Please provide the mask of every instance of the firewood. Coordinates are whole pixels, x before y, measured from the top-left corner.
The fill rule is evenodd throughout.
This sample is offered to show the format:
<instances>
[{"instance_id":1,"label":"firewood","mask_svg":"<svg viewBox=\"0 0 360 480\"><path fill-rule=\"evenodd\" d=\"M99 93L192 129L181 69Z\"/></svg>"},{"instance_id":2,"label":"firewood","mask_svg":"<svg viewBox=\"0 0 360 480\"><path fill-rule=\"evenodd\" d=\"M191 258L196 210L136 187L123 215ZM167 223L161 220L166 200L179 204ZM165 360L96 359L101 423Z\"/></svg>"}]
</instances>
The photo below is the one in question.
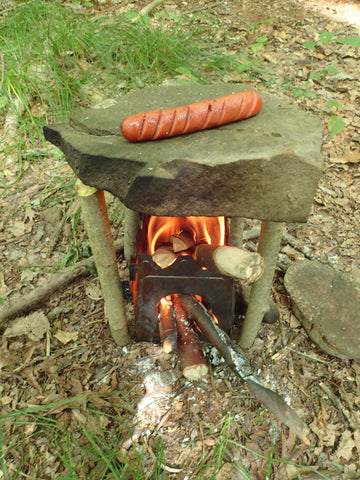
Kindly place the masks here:
<instances>
[{"instance_id":1,"label":"firewood","mask_svg":"<svg viewBox=\"0 0 360 480\"><path fill-rule=\"evenodd\" d=\"M260 278L264 271L265 267L263 259L258 253L250 252L243 248L232 246L218 246L202 244L195 247L195 259L198 264L220 274L236 278L244 283L251 284Z\"/></svg>"},{"instance_id":2,"label":"firewood","mask_svg":"<svg viewBox=\"0 0 360 480\"><path fill-rule=\"evenodd\" d=\"M176 254L178 252L187 250L195 245L194 239L192 234L186 230L182 230L184 231L180 231L178 234L170 236L170 241L172 242L173 246L173 250Z\"/></svg>"},{"instance_id":3,"label":"firewood","mask_svg":"<svg viewBox=\"0 0 360 480\"><path fill-rule=\"evenodd\" d=\"M152 259L156 264L162 268L166 268L172 264L176 260L176 256L171 246L160 246L152 255Z\"/></svg>"},{"instance_id":4,"label":"firewood","mask_svg":"<svg viewBox=\"0 0 360 480\"><path fill-rule=\"evenodd\" d=\"M234 373L240 377L247 385L249 389L257 400L264 405L267 409L288 426L306 443L309 444L307 436L309 432L307 427L298 416L285 402L281 397L271 390L263 386L260 381L253 373L248 363L237 346L232 341L229 337L216 323L211 315L202 304L193 297L189 295L179 294L177 300L188 316L195 321L203 334L212 345L216 347Z\"/></svg>"},{"instance_id":5,"label":"firewood","mask_svg":"<svg viewBox=\"0 0 360 480\"><path fill-rule=\"evenodd\" d=\"M177 330L177 345L180 361L180 365L183 375L190 380L198 380L208 374L208 368L204 355L200 345L198 336L192 326L186 313L178 299L178 295L173 295L172 300L174 305Z\"/></svg>"},{"instance_id":6,"label":"firewood","mask_svg":"<svg viewBox=\"0 0 360 480\"><path fill-rule=\"evenodd\" d=\"M175 351L177 347L177 332L173 306L171 302L164 298L162 298L159 303L159 325L160 337L163 343L163 350L167 353L171 353Z\"/></svg>"}]
</instances>

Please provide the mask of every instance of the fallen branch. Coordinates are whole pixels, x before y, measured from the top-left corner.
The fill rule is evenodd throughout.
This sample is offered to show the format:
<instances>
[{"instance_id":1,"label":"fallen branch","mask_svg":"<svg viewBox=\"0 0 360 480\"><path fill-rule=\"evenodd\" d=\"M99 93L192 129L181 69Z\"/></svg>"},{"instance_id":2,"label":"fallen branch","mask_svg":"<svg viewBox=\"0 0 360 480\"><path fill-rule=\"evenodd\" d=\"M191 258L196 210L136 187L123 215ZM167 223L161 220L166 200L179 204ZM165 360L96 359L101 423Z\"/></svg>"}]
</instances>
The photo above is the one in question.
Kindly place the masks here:
<instances>
[{"instance_id":1,"label":"fallen branch","mask_svg":"<svg viewBox=\"0 0 360 480\"><path fill-rule=\"evenodd\" d=\"M61 273L50 275L46 278L43 284L36 288L28 294L21 296L16 296L11 300L10 305L3 305L0 309L0 324L2 324L17 316L26 314L43 304L56 292L64 288L70 283L82 276L89 275L90 273L90 267L94 265L94 257L92 256L87 259L83 260L75 265L68 267ZM115 250L117 254L123 250L123 240L122 240L115 244Z\"/></svg>"},{"instance_id":2,"label":"fallen branch","mask_svg":"<svg viewBox=\"0 0 360 480\"><path fill-rule=\"evenodd\" d=\"M257 400L279 419L292 429L305 443L309 444L307 427L298 416L285 402L281 397L271 390L263 386L260 381L253 373L249 365L237 346L232 341L228 336L215 322L210 314L201 303L197 301L194 297L188 295L178 294L179 301L186 312L197 324L203 334L212 345L216 347L234 373L238 375L247 385L249 389Z\"/></svg>"}]
</instances>

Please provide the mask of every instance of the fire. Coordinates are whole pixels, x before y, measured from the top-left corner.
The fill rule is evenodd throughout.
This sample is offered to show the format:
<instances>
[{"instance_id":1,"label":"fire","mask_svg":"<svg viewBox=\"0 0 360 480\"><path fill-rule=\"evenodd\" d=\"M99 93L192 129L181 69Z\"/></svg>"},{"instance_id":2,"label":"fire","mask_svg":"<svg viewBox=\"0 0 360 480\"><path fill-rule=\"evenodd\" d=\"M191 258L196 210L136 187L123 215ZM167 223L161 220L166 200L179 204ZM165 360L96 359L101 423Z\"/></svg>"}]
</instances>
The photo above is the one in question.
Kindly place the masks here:
<instances>
[{"instance_id":1,"label":"fire","mask_svg":"<svg viewBox=\"0 0 360 480\"><path fill-rule=\"evenodd\" d=\"M149 219L147 234L147 238L148 252L143 252L152 255L156 249L170 241L171 236L180 234L184 230L191 233L195 244L204 243L218 245L225 245L226 237L226 224L225 217L206 217L202 216L176 217L152 216Z\"/></svg>"}]
</instances>

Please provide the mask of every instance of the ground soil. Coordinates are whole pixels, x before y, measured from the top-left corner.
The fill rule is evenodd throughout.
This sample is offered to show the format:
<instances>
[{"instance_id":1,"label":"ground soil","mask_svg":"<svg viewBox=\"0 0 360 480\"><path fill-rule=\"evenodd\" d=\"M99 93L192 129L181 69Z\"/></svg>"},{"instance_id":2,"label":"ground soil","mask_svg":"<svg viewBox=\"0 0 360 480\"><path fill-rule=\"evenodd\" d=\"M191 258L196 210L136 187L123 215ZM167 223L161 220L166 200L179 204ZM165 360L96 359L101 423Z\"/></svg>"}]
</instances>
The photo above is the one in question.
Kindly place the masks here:
<instances>
[{"instance_id":1,"label":"ground soil","mask_svg":"<svg viewBox=\"0 0 360 480\"><path fill-rule=\"evenodd\" d=\"M289 297L283 286L284 269L278 268L272 294L280 310L281 320L273 325L263 325L254 344L246 353L247 359L264 384L281 395L310 427L310 445L305 445L255 401L249 392L223 363L211 366L210 374L199 382L188 382L181 374L177 356L164 353L158 345L132 342L125 347L117 347L112 340L104 315L98 280L91 276L82 277L52 297L37 310L37 320L43 325L50 321L50 331L41 336L24 329L15 336L3 335L0 347L2 384L0 388L0 400L3 414L33 406L43 406L86 394L95 403L106 431L119 431L126 404L129 410L119 438L119 450L135 461L136 448L143 446L144 478L151 478L160 434L164 450L164 478L174 479L195 478L204 462L215 466L205 469L202 478L231 479L244 478L284 480L294 478L309 465L332 478L360 478L360 397L360 363L356 360L342 360L328 355L313 344L292 312ZM302 48L305 40L316 40L322 32L332 32L336 38L357 35L360 29L360 2L332 1L233 0L208 2L209 1L167 2L158 7L201 14L211 8L222 22L215 35L233 51L241 50L244 43L256 42L256 37L268 37L263 49L256 54L265 60L267 70L254 79L254 87L265 85L270 93L280 94L279 85L287 82L304 93L294 100L293 91L280 90L324 123L324 169L308 223L288 226L287 231L307 247L306 256L328 264L348 274L359 274L359 196L360 130L358 81L359 75L359 52L357 47L331 42L312 50ZM19 182L11 187L8 194L0 197L0 253L2 257L0 276L0 297L11 299L18 294L25 294L40 284L53 264L61 258L61 250L71 239L71 222L66 220L54 251L55 234L62 218L71 218L78 210L77 202L50 203L55 192L45 188L54 173L71 178L72 173L62 159L50 159L45 169L35 165L27 169ZM15 443L10 449L11 439L19 435L22 427L5 423L3 435L7 449L6 461L10 475L23 463L21 470L31 479L58 478L67 474L47 440L28 427L32 442ZM84 425L87 429L95 417L85 400L75 400L71 408L54 407L48 415L62 423L75 437ZM331 139L327 126L330 116L336 113L328 102L336 100L342 105L337 113L345 119L345 129ZM109 0L93 11L94 15L138 8L147 2L117 2ZM305 254L288 244L282 246L282 257L299 262ZM112 229L115 237L121 236L122 223L113 215ZM128 268L119 254L119 270L124 281L128 276ZM131 324L134 320L132 299L127 296L127 313ZM330 65L337 67L333 75L320 74ZM223 456L224 467L216 474L216 461ZM249 472L250 478L235 468L236 461ZM226 453L215 449L228 438ZM317 474L307 472L302 478L321 478ZM119 204L112 202L111 213L118 213ZM312 71L320 75L306 85ZM248 242L247 247L253 250L257 239ZM11 164L5 174L12 179ZM228 77L226 81L238 81L242 78ZM269 463L269 456L282 460ZM84 478L90 475L84 466ZM317 96L306 95L309 90Z\"/></svg>"}]
</instances>

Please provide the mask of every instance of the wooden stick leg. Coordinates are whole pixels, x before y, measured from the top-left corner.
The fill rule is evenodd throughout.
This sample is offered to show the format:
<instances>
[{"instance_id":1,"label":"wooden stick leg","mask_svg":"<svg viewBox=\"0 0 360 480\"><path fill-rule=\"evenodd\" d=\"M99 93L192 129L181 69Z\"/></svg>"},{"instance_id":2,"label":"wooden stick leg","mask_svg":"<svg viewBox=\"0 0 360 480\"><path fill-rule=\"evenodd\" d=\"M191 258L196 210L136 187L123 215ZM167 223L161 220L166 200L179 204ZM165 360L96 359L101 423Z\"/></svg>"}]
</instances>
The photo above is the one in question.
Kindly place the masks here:
<instances>
[{"instance_id":1,"label":"wooden stick leg","mask_svg":"<svg viewBox=\"0 0 360 480\"><path fill-rule=\"evenodd\" d=\"M269 303L268 298L270 293L279 252L281 243L282 232L284 227L284 223L270 222L263 222L259 242L258 252L263 257L265 264L265 270L261 278L252 285L249 302L244 322L239 339L239 345L243 348L248 348L253 344L265 314L269 308Z\"/></svg>"},{"instance_id":2,"label":"wooden stick leg","mask_svg":"<svg viewBox=\"0 0 360 480\"><path fill-rule=\"evenodd\" d=\"M122 289L117 267L114 246L112 238L105 200L103 191L84 185L79 179L76 184L76 189L81 201L82 212L86 227L99 278L105 305L105 309L109 324L110 329L115 342L119 345L124 345L128 343L130 339L126 318L124 302Z\"/></svg>"},{"instance_id":3,"label":"wooden stick leg","mask_svg":"<svg viewBox=\"0 0 360 480\"><path fill-rule=\"evenodd\" d=\"M229 234L229 243L231 246L242 247L243 241L244 222L244 218L240 217L231 217L230 221Z\"/></svg>"},{"instance_id":4,"label":"wooden stick leg","mask_svg":"<svg viewBox=\"0 0 360 480\"><path fill-rule=\"evenodd\" d=\"M137 234L141 221L140 214L126 207L125 206L124 213L124 256L125 260L129 262L132 258L136 257L136 244Z\"/></svg>"}]
</instances>

